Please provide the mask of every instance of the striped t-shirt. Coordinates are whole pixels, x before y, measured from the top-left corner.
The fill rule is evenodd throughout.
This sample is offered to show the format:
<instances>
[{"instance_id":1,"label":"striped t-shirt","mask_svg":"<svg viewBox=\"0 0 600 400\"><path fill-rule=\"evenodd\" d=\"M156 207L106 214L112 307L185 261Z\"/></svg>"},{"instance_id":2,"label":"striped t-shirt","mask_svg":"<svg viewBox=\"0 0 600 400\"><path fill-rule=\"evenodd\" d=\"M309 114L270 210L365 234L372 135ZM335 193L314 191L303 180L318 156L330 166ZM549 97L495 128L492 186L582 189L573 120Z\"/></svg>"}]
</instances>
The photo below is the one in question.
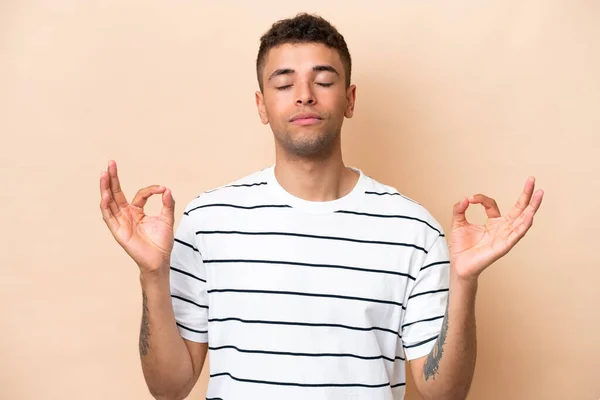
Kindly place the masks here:
<instances>
[{"instance_id":1,"label":"striped t-shirt","mask_svg":"<svg viewBox=\"0 0 600 400\"><path fill-rule=\"evenodd\" d=\"M176 230L171 260L171 295L178 328L182 338L198 342L208 342L210 371L207 399L238 400L403 399L405 391L405 361L429 354L440 330L447 302L449 279L449 259L447 243L440 224L419 204L354 168L360 176L355 188L345 196L334 201L312 202L295 197L279 186L272 165L229 184L203 193L188 204Z\"/></svg>"}]
</instances>

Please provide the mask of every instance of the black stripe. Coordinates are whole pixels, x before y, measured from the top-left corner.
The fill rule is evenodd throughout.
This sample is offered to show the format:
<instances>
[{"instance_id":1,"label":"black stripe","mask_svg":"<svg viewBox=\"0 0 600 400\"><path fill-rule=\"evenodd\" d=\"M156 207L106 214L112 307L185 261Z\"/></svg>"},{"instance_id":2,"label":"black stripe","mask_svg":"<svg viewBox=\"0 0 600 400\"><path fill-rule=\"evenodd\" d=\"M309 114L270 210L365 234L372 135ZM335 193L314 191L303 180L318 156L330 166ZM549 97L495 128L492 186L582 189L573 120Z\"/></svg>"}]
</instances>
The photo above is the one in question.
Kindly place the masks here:
<instances>
[{"instance_id":1,"label":"black stripe","mask_svg":"<svg viewBox=\"0 0 600 400\"><path fill-rule=\"evenodd\" d=\"M428 322L433 321L444 318L446 316L444 315L440 315L442 316L438 316L430 318L419 320L404 324L400 327L403 329L408 326L423 322Z\"/></svg>"},{"instance_id":2,"label":"black stripe","mask_svg":"<svg viewBox=\"0 0 600 400\"><path fill-rule=\"evenodd\" d=\"M380 270L356 267L326 264L318 264L297 262L274 260L230 259L216 259L214 260L205 260L202 262L206 264L211 263L251 263L274 264L290 265L310 267L329 268L334 268L368 272L387 274L402 276L406 277L412 280L416 280L416 278L406 273L394 271Z\"/></svg>"},{"instance_id":3,"label":"black stripe","mask_svg":"<svg viewBox=\"0 0 600 400\"><path fill-rule=\"evenodd\" d=\"M292 208L288 205L266 205L244 206L231 204L219 203L213 204L208 204L195 207L183 213L187 215L193 211L204 208L215 207L227 207L247 210L265 208Z\"/></svg>"},{"instance_id":4,"label":"black stripe","mask_svg":"<svg viewBox=\"0 0 600 400\"><path fill-rule=\"evenodd\" d=\"M440 262L435 262L427 265L421 268L420 271L422 271L428 268L436 265L449 264L450 264L450 261L438 261Z\"/></svg>"},{"instance_id":5,"label":"black stripe","mask_svg":"<svg viewBox=\"0 0 600 400\"><path fill-rule=\"evenodd\" d=\"M249 187L266 185L269 183L265 182L256 182L258 183L246 184L232 184L219 187L209 190L208 190L203 193L211 193L222 189L236 187Z\"/></svg>"},{"instance_id":6,"label":"black stripe","mask_svg":"<svg viewBox=\"0 0 600 400\"><path fill-rule=\"evenodd\" d=\"M211 289L206 292L209 293L242 293L263 294L292 295L314 297L335 298L349 300L354 300L371 302L394 305L399 306L405 309L402 303L386 300L374 299L340 295L326 294L284 291L253 290L237 289Z\"/></svg>"},{"instance_id":7,"label":"black stripe","mask_svg":"<svg viewBox=\"0 0 600 400\"><path fill-rule=\"evenodd\" d=\"M410 348L417 347L421 345L437 339L439 335L436 335L433 337L420 342L410 345L405 345L402 347L406 348Z\"/></svg>"},{"instance_id":8,"label":"black stripe","mask_svg":"<svg viewBox=\"0 0 600 400\"><path fill-rule=\"evenodd\" d=\"M235 317L227 317L225 318L212 318L208 319L208 323L233 321L245 324L258 324L281 325L313 327L330 327L361 331L370 331L377 330L393 334L401 339L402 335L398 332L390 329L378 327L357 327L339 324L325 323L292 322L284 321L256 320L247 320Z\"/></svg>"},{"instance_id":9,"label":"black stripe","mask_svg":"<svg viewBox=\"0 0 600 400\"><path fill-rule=\"evenodd\" d=\"M174 271L188 276L198 280L202 282L206 283L206 280L203 279L185 271L179 269L171 266L170 269Z\"/></svg>"},{"instance_id":10,"label":"black stripe","mask_svg":"<svg viewBox=\"0 0 600 400\"><path fill-rule=\"evenodd\" d=\"M382 195L389 195L396 196L394 195L400 196L400 193L381 192L366 191L365 190L365 194Z\"/></svg>"},{"instance_id":11,"label":"black stripe","mask_svg":"<svg viewBox=\"0 0 600 400\"><path fill-rule=\"evenodd\" d=\"M224 400L224 399L219 397L217 398L207 398L204 400Z\"/></svg>"},{"instance_id":12,"label":"black stripe","mask_svg":"<svg viewBox=\"0 0 600 400\"><path fill-rule=\"evenodd\" d=\"M242 353L260 354L277 355L301 357L337 357L341 358L344 357L355 358L363 360L373 360L384 359L391 362L395 362L395 359L381 355L373 356L363 356L354 354L346 353L306 353L284 352L277 351L257 350L241 349L235 346L231 345L224 345L215 347L209 346L209 349L214 351L226 349L232 349Z\"/></svg>"},{"instance_id":13,"label":"black stripe","mask_svg":"<svg viewBox=\"0 0 600 400\"><path fill-rule=\"evenodd\" d=\"M208 331L206 330L202 330L204 331L197 330L187 327L184 325L178 322L176 322L176 325L182 328L192 332L204 334L208 333Z\"/></svg>"},{"instance_id":14,"label":"black stripe","mask_svg":"<svg viewBox=\"0 0 600 400\"><path fill-rule=\"evenodd\" d=\"M193 301L177 295L171 294L171 297L187 302L196 306L200 308L208 309L209 307L206 305L201 305Z\"/></svg>"},{"instance_id":15,"label":"black stripe","mask_svg":"<svg viewBox=\"0 0 600 400\"><path fill-rule=\"evenodd\" d=\"M254 232L232 231L197 231L196 234L228 234L251 235L266 235L289 236L311 238L333 240L348 241L358 243L376 244L400 246L411 247L415 248L424 252L427 254L427 250L417 245L397 242L375 241L371 241L359 239L316 235L282 232Z\"/></svg>"},{"instance_id":16,"label":"black stripe","mask_svg":"<svg viewBox=\"0 0 600 400\"><path fill-rule=\"evenodd\" d=\"M226 207L247 210L266 208L292 208L291 206L283 204L279 205L262 205L246 206L224 203L216 203L212 204L207 204L198 206L184 212L186 216L193 211L204 208L217 207ZM404 215L391 215L367 213L344 210L337 210L336 213L350 214L355 215L382 218L396 218L401 219L414 220L425 224L442 236L444 236L440 230L436 228L426 221L418 218Z\"/></svg>"},{"instance_id":17,"label":"black stripe","mask_svg":"<svg viewBox=\"0 0 600 400\"><path fill-rule=\"evenodd\" d=\"M447 288L445 289L441 289L428 291L415 294L411 295L408 299L411 299L420 296L428 294L431 294L444 292L448 292L450 290Z\"/></svg>"},{"instance_id":18,"label":"black stripe","mask_svg":"<svg viewBox=\"0 0 600 400\"><path fill-rule=\"evenodd\" d=\"M345 384L337 383L316 383L312 384L304 383L282 382L267 381L246 379L235 377L229 373L225 372L220 372L222 373L211 374L209 378L213 378L222 376L226 376L234 380L242 382L251 383L265 384L270 385L287 386L308 387L354 387L377 388L390 386L389 382L381 384L375 384L373 385L357 383L349 383Z\"/></svg>"},{"instance_id":19,"label":"black stripe","mask_svg":"<svg viewBox=\"0 0 600 400\"><path fill-rule=\"evenodd\" d=\"M397 383L399 384L392 385L391 388L395 388L397 387L404 386L407 384L405 383Z\"/></svg>"},{"instance_id":20,"label":"black stripe","mask_svg":"<svg viewBox=\"0 0 600 400\"><path fill-rule=\"evenodd\" d=\"M357 215L373 217L382 218L397 218L401 219L414 220L425 224L435 231L442 236L442 232L436 228L426 221L418 218L402 215L392 215L378 214L366 213L351 211L343 210L339 210L335 213L340 213Z\"/></svg>"},{"instance_id":21,"label":"black stripe","mask_svg":"<svg viewBox=\"0 0 600 400\"><path fill-rule=\"evenodd\" d=\"M244 184L235 184L224 186L227 187L248 187L257 186L266 185L269 183L265 182L258 182L260 183Z\"/></svg>"},{"instance_id":22,"label":"black stripe","mask_svg":"<svg viewBox=\"0 0 600 400\"><path fill-rule=\"evenodd\" d=\"M365 191L365 194L379 195L380 196L386 195L395 196L399 196L418 205L420 205L418 202L410 198L405 196L398 192L392 192L394 193L388 192L381 192Z\"/></svg>"},{"instance_id":23,"label":"black stripe","mask_svg":"<svg viewBox=\"0 0 600 400\"><path fill-rule=\"evenodd\" d=\"M179 243L192 249L197 252L199 252L199 250L192 245L185 242L179 239L175 238L174 237L174 242Z\"/></svg>"}]
</instances>

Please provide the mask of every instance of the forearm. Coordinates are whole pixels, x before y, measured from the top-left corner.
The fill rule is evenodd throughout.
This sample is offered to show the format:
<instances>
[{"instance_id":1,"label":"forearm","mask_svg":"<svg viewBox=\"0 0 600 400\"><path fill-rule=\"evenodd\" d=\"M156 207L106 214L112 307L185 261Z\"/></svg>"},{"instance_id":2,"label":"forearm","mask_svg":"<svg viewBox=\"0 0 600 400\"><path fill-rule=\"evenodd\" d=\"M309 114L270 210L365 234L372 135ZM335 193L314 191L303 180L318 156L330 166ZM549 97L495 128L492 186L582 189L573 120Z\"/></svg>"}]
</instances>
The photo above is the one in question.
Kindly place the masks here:
<instances>
[{"instance_id":1,"label":"forearm","mask_svg":"<svg viewBox=\"0 0 600 400\"><path fill-rule=\"evenodd\" d=\"M193 383L194 372L190 354L184 342L177 329L171 300L169 282L169 274L168 270L159 274L142 274L140 278L143 299L142 303L142 317L139 341L139 349L144 377L151 393L158 399L173 399L184 398L189 392Z\"/></svg>"},{"instance_id":2,"label":"forearm","mask_svg":"<svg viewBox=\"0 0 600 400\"><path fill-rule=\"evenodd\" d=\"M457 400L466 398L471 384L475 368L477 347L476 340L475 304L477 281L463 281L453 275L450 280L450 286L448 306L440 334L432 350L425 360L421 378L422 395L427 399L434 399L438 400L447 399Z\"/></svg>"}]
</instances>

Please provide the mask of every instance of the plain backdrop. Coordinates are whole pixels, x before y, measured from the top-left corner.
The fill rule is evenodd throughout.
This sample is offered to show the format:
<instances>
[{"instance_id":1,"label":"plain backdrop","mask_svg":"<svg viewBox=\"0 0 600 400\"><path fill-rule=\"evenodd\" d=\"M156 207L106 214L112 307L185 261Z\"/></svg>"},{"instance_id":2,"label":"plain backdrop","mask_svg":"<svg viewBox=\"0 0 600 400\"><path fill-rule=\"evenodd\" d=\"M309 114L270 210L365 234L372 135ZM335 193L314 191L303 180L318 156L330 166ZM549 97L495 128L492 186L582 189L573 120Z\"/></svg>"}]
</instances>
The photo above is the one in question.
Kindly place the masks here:
<instances>
[{"instance_id":1,"label":"plain backdrop","mask_svg":"<svg viewBox=\"0 0 600 400\"><path fill-rule=\"evenodd\" d=\"M184 205L198 194L274 163L273 140L269 127L260 124L254 103L256 55L260 36L274 21L306 11L328 18L346 38L354 61L353 81L357 86L356 116L344 123L343 136L345 161L422 203L448 230L453 205L464 196L481 192L495 198L504 213L514 204L529 174L547 194L530 233L507 255L481 276L477 305L479 355L470 400L541 399L597 400L600 396L598 284L600 280L600 257L598 253L600 113L600 3L592 0L509 0L441 2L257 1L60 0L0 1L0 176L2 183L0 301L0 399L18 399L150 399L141 371L137 345L142 301L137 268L113 239L100 217L98 179L110 158L118 161L123 187L130 199L140 187L159 183L171 188L177 202L177 223ZM203 399L208 374L206 368L190 399ZM484 222L483 208L473 208L466 214L475 222ZM149 213L158 212L158 198L150 200ZM409 380L409 399L418 399Z\"/></svg>"}]
</instances>

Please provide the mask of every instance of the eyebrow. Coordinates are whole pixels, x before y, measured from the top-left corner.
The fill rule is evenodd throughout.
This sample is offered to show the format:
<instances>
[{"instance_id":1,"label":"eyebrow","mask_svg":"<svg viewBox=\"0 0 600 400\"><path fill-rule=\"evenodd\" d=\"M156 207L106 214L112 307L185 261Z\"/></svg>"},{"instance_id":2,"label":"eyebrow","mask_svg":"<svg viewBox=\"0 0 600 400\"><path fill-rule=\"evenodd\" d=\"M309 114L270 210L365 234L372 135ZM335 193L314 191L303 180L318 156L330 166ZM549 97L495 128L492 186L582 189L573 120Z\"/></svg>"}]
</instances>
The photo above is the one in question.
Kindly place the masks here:
<instances>
[{"instance_id":1,"label":"eyebrow","mask_svg":"<svg viewBox=\"0 0 600 400\"><path fill-rule=\"evenodd\" d=\"M269 77L268 79L269 81L273 78L278 76L291 74L295 73L295 70L288 68L281 68L283 69L278 69L273 72ZM318 72L325 71L334 73L339 76L339 74L337 70L331 66L329 65L317 65L312 68L313 71Z\"/></svg>"}]
</instances>

